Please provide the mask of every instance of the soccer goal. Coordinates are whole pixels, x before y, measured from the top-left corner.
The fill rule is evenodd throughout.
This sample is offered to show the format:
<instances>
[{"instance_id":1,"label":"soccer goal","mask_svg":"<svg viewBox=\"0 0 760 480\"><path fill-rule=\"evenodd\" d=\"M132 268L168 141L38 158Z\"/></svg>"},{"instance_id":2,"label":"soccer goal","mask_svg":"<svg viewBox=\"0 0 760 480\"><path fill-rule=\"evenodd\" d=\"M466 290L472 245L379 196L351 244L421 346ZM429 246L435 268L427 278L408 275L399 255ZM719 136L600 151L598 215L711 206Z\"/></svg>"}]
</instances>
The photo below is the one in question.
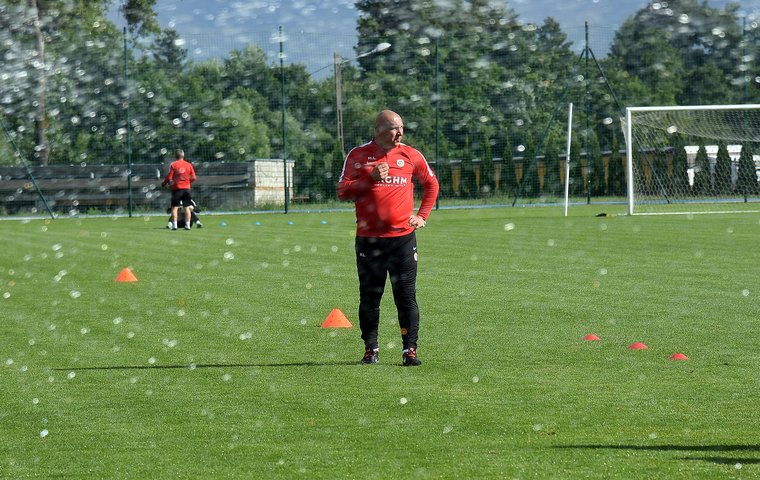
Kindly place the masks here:
<instances>
[{"instance_id":1,"label":"soccer goal","mask_svg":"<svg viewBox=\"0 0 760 480\"><path fill-rule=\"evenodd\" d=\"M629 107L621 122L625 133L627 164L628 214L642 214L736 212L760 212L760 105L711 105L695 106Z\"/></svg>"}]
</instances>

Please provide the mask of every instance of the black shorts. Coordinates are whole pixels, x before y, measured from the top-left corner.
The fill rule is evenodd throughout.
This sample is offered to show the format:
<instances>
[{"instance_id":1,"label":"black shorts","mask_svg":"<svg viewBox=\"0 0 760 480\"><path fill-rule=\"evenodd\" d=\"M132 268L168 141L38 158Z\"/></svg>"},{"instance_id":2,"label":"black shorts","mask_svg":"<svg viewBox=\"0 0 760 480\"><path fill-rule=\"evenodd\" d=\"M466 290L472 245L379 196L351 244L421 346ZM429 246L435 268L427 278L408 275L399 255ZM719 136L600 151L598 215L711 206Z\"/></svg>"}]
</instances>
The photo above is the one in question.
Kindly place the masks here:
<instances>
[{"instance_id":1,"label":"black shorts","mask_svg":"<svg viewBox=\"0 0 760 480\"><path fill-rule=\"evenodd\" d=\"M192 200L191 195L189 189L178 189L176 190L172 190L171 199L171 207L188 207L192 205Z\"/></svg>"}]
</instances>

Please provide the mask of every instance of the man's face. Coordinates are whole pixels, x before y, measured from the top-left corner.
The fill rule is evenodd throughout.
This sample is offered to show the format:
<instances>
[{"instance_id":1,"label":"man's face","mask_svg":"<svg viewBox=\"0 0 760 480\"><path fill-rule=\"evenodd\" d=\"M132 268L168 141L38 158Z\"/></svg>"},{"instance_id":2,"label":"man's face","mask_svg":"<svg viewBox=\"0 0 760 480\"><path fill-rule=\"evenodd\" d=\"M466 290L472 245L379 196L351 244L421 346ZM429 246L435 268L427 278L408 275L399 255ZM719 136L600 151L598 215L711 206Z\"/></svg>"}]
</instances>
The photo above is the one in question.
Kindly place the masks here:
<instances>
[{"instance_id":1,"label":"man's face","mask_svg":"<svg viewBox=\"0 0 760 480\"><path fill-rule=\"evenodd\" d=\"M400 144L403 137L403 120L397 116L380 123L376 131L375 138L375 142L382 147L388 150Z\"/></svg>"}]
</instances>

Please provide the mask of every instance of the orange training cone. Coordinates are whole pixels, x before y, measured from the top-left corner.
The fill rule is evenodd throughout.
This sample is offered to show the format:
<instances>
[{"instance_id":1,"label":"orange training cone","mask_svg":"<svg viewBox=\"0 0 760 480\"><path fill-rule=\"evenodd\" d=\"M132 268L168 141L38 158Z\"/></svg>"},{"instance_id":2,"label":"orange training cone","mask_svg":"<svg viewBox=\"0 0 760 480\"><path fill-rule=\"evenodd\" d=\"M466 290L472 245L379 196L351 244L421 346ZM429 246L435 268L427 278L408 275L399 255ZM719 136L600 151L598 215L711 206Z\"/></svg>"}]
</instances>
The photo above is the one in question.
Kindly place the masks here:
<instances>
[{"instance_id":1,"label":"orange training cone","mask_svg":"<svg viewBox=\"0 0 760 480\"><path fill-rule=\"evenodd\" d=\"M633 350L644 350L649 348L643 343L641 342L637 342L632 344L628 347L628 349Z\"/></svg>"},{"instance_id":2,"label":"orange training cone","mask_svg":"<svg viewBox=\"0 0 760 480\"><path fill-rule=\"evenodd\" d=\"M688 358L685 354L681 353L675 353L669 358L672 360L688 360Z\"/></svg>"},{"instance_id":3,"label":"orange training cone","mask_svg":"<svg viewBox=\"0 0 760 480\"><path fill-rule=\"evenodd\" d=\"M129 268L124 268L115 279L116 282L137 282L138 280L137 278Z\"/></svg>"},{"instance_id":4,"label":"orange training cone","mask_svg":"<svg viewBox=\"0 0 760 480\"><path fill-rule=\"evenodd\" d=\"M589 334L583 337L583 339L586 341L599 341L601 340L600 337L595 334Z\"/></svg>"},{"instance_id":5,"label":"orange training cone","mask_svg":"<svg viewBox=\"0 0 760 480\"><path fill-rule=\"evenodd\" d=\"M340 309L334 308L327 317L320 327L325 328L348 328L352 327L352 325Z\"/></svg>"}]
</instances>

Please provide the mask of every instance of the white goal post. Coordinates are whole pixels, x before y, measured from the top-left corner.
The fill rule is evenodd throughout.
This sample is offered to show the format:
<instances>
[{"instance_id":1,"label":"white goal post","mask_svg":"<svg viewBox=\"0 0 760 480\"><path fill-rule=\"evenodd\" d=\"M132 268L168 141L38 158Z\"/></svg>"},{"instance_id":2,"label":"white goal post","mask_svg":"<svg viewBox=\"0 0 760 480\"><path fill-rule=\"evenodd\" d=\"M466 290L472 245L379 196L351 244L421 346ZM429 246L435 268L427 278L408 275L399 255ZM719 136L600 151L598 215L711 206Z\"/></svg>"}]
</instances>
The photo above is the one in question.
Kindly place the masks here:
<instances>
[{"instance_id":1,"label":"white goal post","mask_svg":"<svg viewBox=\"0 0 760 480\"><path fill-rule=\"evenodd\" d=\"M718 105L628 107L625 116L621 121L626 141L626 168L628 215L639 214L738 212L760 212L760 104L746 105Z\"/></svg>"}]
</instances>

